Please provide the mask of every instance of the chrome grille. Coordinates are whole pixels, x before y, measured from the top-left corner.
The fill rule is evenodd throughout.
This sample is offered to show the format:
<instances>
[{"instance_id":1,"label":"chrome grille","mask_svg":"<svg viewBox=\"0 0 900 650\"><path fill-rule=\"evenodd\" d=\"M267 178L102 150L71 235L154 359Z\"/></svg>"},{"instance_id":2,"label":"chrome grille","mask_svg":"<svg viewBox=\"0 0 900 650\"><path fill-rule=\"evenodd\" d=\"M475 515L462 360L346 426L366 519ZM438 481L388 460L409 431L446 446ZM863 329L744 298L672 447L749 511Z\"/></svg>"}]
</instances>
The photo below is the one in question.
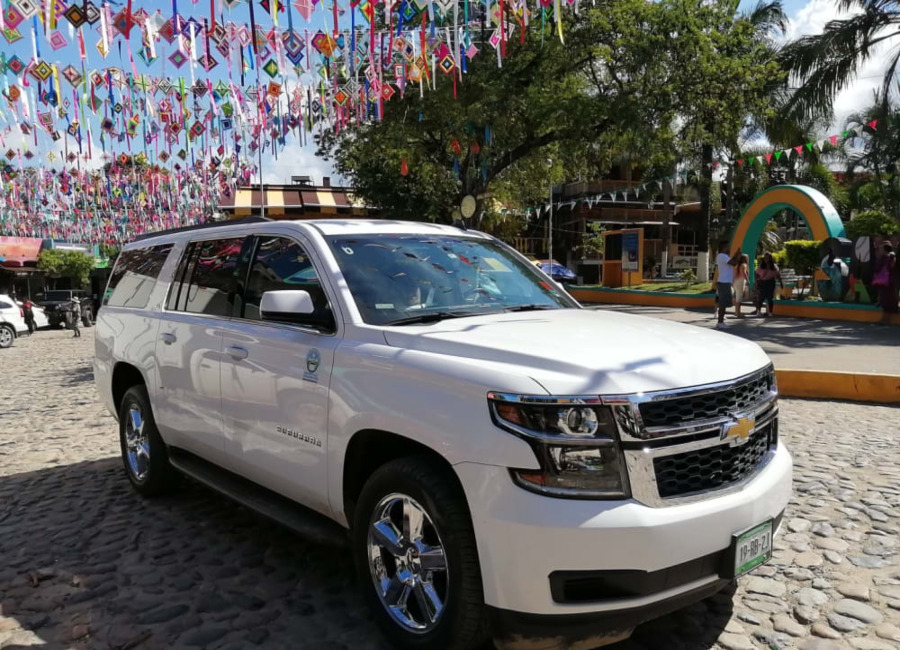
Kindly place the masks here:
<instances>
[{"instance_id":1,"label":"chrome grille","mask_svg":"<svg viewBox=\"0 0 900 650\"><path fill-rule=\"evenodd\" d=\"M774 371L766 370L731 386L717 391L641 403L639 409L644 427L648 428L681 426L693 422L713 419L748 411L766 396L774 384Z\"/></svg>"},{"instance_id":2,"label":"chrome grille","mask_svg":"<svg viewBox=\"0 0 900 650\"><path fill-rule=\"evenodd\" d=\"M724 444L656 458L653 461L659 495L663 499L719 489L741 480L753 473L775 441L777 425L774 419L771 423L752 434L745 444L734 447Z\"/></svg>"}]
</instances>

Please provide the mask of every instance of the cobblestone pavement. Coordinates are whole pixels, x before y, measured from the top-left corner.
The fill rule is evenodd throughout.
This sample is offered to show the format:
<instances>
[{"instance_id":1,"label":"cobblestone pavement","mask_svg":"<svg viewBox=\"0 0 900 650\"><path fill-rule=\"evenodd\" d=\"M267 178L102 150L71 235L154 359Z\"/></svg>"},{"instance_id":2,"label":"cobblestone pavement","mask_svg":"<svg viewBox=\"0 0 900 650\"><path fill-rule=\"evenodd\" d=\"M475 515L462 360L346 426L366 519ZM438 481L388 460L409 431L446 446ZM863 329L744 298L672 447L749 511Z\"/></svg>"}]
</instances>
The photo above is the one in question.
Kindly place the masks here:
<instances>
[{"instance_id":1,"label":"cobblestone pavement","mask_svg":"<svg viewBox=\"0 0 900 650\"><path fill-rule=\"evenodd\" d=\"M385 648L356 592L347 556L339 550L313 546L205 489L188 484L179 496L145 502L130 489L119 465L115 423L97 400L91 374L92 329L77 341L66 332L41 332L0 353L0 642L0 647L153 649L175 647L345 649ZM787 513L773 562L713 599L639 628L633 638L613 650L684 650L774 648L887 650L900 647L900 455L897 428L900 409L821 402L783 400L781 430L796 457L795 497Z\"/></svg>"}]
</instances>

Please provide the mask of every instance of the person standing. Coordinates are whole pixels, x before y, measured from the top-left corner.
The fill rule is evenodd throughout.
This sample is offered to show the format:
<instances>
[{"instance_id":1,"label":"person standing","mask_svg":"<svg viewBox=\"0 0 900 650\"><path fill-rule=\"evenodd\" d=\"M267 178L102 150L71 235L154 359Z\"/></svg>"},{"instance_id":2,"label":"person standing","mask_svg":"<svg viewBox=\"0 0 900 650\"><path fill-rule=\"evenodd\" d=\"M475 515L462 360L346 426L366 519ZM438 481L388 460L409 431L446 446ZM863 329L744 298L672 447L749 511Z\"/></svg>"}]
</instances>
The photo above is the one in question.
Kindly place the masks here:
<instances>
[{"instance_id":1,"label":"person standing","mask_svg":"<svg viewBox=\"0 0 900 650\"><path fill-rule=\"evenodd\" d=\"M756 309L753 313L755 315L761 313L762 306L765 302L767 310L765 317L771 317L773 313L775 288L777 280L780 284L783 291L784 286L779 269L773 258L771 253L766 252L759 264L756 274L757 282L757 291L758 295Z\"/></svg>"},{"instance_id":2,"label":"person standing","mask_svg":"<svg viewBox=\"0 0 900 650\"><path fill-rule=\"evenodd\" d=\"M72 301L70 311L71 325L74 333L73 338L81 337L80 329L81 313L81 306L79 298L75 297Z\"/></svg>"},{"instance_id":3,"label":"person standing","mask_svg":"<svg viewBox=\"0 0 900 650\"><path fill-rule=\"evenodd\" d=\"M716 259L717 271L716 289L718 312L717 329L723 329L727 327L725 320L725 314L728 307L732 305L732 285L734 278L733 258L727 254L728 246L728 242L721 242L719 246L719 252Z\"/></svg>"},{"instance_id":4,"label":"person standing","mask_svg":"<svg viewBox=\"0 0 900 650\"><path fill-rule=\"evenodd\" d=\"M33 304L30 300L26 299L23 304L23 309L24 319L28 329L29 335L31 335L35 332L36 328L33 308Z\"/></svg>"},{"instance_id":5,"label":"person standing","mask_svg":"<svg viewBox=\"0 0 900 650\"><path fill-rule=\"evenodd\" d=\"M890 242L885 241L883 245L883 251L876 263L873 285L878 289L878 301L884 312L882 323L889 323L892 314L897 313L898 306L897 268L896 255Z\"/></svg>"},{"instance_id":6,"label":"person standing","mask_svg":"<svg viewBox=\"0 0 900 650\"><path fill-rule=\"evenodd\" d=\"M746 294L749 282L749 257L745 254L741 254L738 259L737 264L734 266L732 287L734 291L734 304L736 317L740 319L745 318L741 311L742 303L743 299Z\"/></svg>"}]
</instances>

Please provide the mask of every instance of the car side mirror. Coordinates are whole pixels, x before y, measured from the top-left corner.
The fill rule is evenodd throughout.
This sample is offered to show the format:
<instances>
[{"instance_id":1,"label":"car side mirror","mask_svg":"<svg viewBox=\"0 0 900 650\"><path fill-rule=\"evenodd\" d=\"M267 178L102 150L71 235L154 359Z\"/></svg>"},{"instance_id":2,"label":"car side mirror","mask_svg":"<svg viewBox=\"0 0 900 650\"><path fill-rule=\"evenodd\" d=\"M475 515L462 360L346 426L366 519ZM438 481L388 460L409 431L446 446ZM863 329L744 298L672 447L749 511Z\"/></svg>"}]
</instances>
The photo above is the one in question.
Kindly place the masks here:
<instances>
[{"instance_id":1,"label":"car side mirror","mask_svg":"<svg viewBox=\"0 0 900 650\"><path fill-rule=\"evenodd\" d=\"M315 312L315 307L309 292L304 290L276 290L263 293L260 304L260 313L263 320L268 320L286 322L299 322L304 323L309 322L311 315Z\"/></svg>"}]
</instances>

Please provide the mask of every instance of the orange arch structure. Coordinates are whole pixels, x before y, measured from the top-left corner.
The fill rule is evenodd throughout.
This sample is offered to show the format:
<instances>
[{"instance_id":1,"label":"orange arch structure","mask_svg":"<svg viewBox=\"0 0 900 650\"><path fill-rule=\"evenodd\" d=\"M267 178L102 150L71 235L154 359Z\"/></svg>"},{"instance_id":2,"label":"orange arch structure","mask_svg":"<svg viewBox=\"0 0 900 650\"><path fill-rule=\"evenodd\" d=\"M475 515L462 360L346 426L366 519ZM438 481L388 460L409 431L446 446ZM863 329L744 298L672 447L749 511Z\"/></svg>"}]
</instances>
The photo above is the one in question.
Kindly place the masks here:
<instances>
[{"instance_id":1,"label":"orange arch structure","mask_svg":"<svg viewBox=\"0 0 900 650\"><path fill-rule=\"evenodd\" d=\"M795 185L781 185L772 187L758 194L745 211L738 223L731 241L730 249L732 254L740 251L750 258L751 277L755 267L754 260L760 238L767 224L775 214L784 209L792 210L803 218L810 230L813 239L819 241L834 237L845 237L844 226L836 210L828 198L816 189L807 186Z\"/></svg>"}]
</instances>

